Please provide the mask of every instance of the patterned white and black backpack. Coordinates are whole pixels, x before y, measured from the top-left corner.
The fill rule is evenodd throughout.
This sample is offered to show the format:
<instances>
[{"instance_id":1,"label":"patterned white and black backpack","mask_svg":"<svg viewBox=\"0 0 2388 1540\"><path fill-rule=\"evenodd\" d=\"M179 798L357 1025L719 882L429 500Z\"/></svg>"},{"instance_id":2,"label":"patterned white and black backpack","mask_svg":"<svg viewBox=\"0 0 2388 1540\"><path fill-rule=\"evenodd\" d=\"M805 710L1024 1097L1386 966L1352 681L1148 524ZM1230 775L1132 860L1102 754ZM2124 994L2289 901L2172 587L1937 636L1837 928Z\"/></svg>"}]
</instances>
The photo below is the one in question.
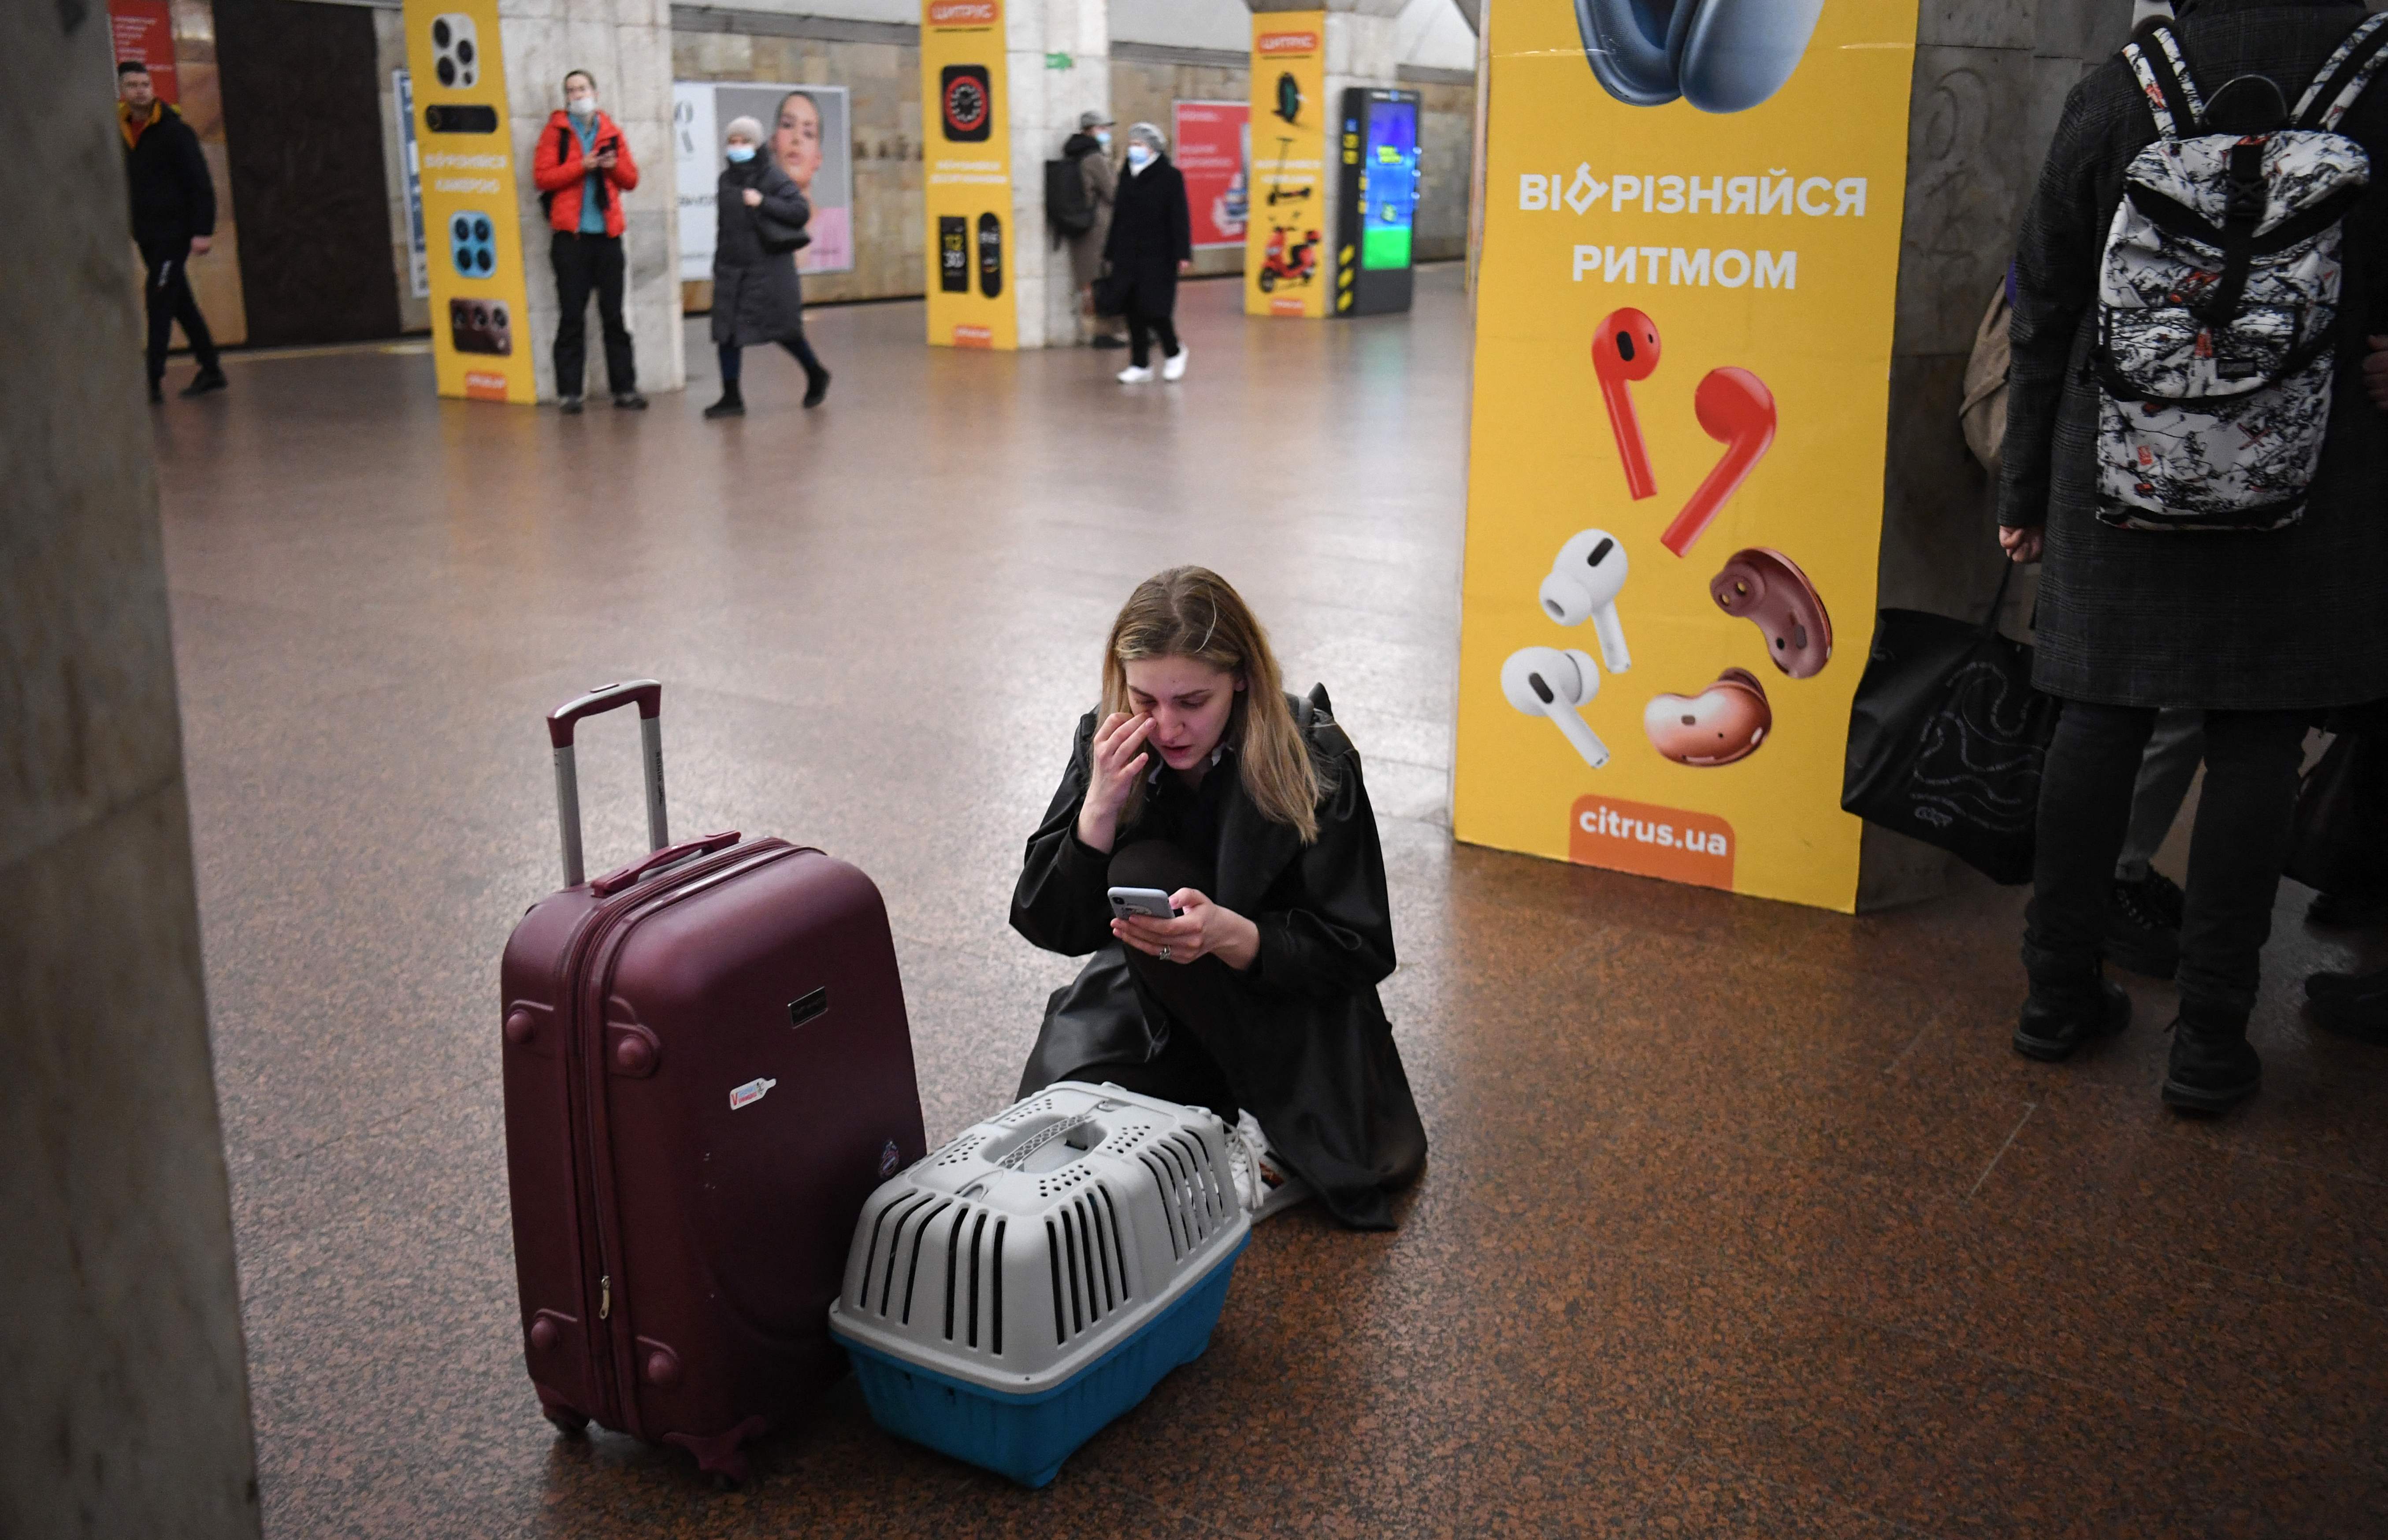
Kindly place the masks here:
<instances>
[{"instance_id":1,"label":"patterned white and black backpack","mask_svg":"<svg viewBox=\"0 0 2388 1540\"><path fill-rule=\"evenodd\" d=\"M2366 150L2335 129L2388 55L2388 14L2369 16L2338 46L2292 111L2276 83L2259 75L2231 80L2208 106L2188 70L2176 36L2160 23L2145 28L2124 51L2146 95L2160 137L2132 159L2103 253L2095 368L2100 388L2100 519L2143 530L2269 530L2300 517L2328 426L2341 325L2343 220L2369 181Z\"/></svg>"}]
</instances>

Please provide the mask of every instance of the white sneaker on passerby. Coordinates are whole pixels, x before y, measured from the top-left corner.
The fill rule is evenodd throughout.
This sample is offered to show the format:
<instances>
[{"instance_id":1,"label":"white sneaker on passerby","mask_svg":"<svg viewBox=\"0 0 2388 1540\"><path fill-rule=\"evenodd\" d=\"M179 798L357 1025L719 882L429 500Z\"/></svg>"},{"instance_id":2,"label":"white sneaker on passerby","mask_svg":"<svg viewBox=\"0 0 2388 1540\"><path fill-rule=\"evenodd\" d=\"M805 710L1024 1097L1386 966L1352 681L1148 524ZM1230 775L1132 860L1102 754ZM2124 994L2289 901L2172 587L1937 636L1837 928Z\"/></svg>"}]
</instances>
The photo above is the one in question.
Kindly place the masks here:
<instances>
[{"instance_id":1,"label":"white sneaker on passerby","mask_svg":"<svg viewBox=\"0 0 2388 1540\"><path fill-rule=\"evenodd\" d=\"M1151 382L1154 378L1154 371L1149 366L1132 365L1119 372L1115 377L1122 384L1138 384Z\"/></svg>"},{"instance_id":2,"label":"white sneaker on passerby","mask_svg":"<svg viewBox=\"0 0 2388 1540\"><path fill-rule=\"evenodd\" d=\"M1191 350L1182 346L1177 352L1165 358L1162 366L1162 376L1165 381L1174 382L1183 378Z\"/></svg>"},{"instance_id":3,"label":"white sneaker on passerby","mask_svg":"<svg viewBox=\"0 0 2388 1540\"><path fill-rule=\"evenodd\" d=\"M1312 1190L1273 1158L1261 1126L1248 1110L1240 1114L1227 1142L1230 1166L1242 1203L1255 1223L1309 1199Z\"/></svg>"}]
</instances>

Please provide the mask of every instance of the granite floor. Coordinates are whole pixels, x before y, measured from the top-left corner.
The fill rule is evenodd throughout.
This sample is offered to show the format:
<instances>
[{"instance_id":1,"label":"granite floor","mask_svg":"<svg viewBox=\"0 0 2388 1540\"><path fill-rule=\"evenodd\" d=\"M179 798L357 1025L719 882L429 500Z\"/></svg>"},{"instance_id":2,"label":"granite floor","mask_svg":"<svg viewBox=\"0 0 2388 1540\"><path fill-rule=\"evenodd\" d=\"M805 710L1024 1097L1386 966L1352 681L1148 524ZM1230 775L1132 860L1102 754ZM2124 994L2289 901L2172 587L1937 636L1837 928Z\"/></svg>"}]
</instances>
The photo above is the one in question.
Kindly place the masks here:
<instances>
[{"instance_id":1,"label":"granite floor","mask_svg":"<svg viewBox=\"0 0 2388 1540\"><path fill-rule=\"evenodd\" d=\"M1467 387L1466 302L1449 268L1429 272L1415 315L1328 325L1245 324L1230 286L1188 286L1188 381L1129 392L1109 382L1116 354L974 355L922 349L914 306L816 312L835 394L812 414L784 357L753 359L743 423L702 423L709 377L637 417L435 403L419 349L235 359L229 395L159 408L158 439L222 1101L229 1142L264 1506L272 1535L2347 1535L2388 1534L2388 1055L2315 1034L2293 1008L2297 976L2352 945L2305 930L2300 889L2285 888L2255 1038L2268 1062L2265 1094L2233 1117L2189 1123L2156 1104L2169 990L2136 981L2134 1029L2066 1067L2011 1055L2018 896L1976 884L1932 905L1856 920L1454 846L1446 819ZM849 1383L760 1450L751 1487L719 1495L682 1457L609 1436L562 1442L538 1415L519 1358L499 1111L495 958L514 917L556 880L544 709L595 681L659 676L680 831L736 827L817 842L874 873L892 905L933 1141L1006 1101L1046 993L1070 972L1003 925L1014 865L1094 687L1102 630L1135 579L1183 559L1226 571L1271 622L1292 681L1327 680L1365 760L1390 862L1403 964L1385 993L1435 1147L1397 1234L1343 1234L1303 1209L1268 1223L1243 1261L1213 1345L1032 1494L882 1435ZM592 869L640 846L632 730L609 718L582 738Z\"/></svg>"}]
</instances>

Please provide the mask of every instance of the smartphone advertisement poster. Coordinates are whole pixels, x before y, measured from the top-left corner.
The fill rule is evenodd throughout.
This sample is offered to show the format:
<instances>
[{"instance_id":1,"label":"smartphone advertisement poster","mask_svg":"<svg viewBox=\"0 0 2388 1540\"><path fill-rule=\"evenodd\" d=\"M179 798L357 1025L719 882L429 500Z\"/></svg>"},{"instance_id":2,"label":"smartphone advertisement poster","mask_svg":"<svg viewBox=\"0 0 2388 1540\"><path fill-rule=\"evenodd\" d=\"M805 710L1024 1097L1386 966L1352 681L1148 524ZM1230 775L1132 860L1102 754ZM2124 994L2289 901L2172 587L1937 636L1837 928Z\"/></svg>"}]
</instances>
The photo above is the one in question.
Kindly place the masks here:
<instances>
[{"instance_id":1,"label":"smartphone advertisement poster","mask_svg":"<svg viewBox=\"0 0 2388 1540\"><path fill-rule=\"evenodd\" d=\"M840 86L760 83L681 81L674 83L673 142L677 174L681 280L709 279L717 233L716 191L723 165L721 129L740 116L751 116L766 127L766 150L805 194L811 211L807 229L812 242L794 254L795 266L804 274L845 272L854 266L852 144L847 90Z\"/></svg>"},{"instance_id":2,"label":"smartphone advertisement poster","mask_svg":"<svg viewBox=\"0 0 2388 1540\"><path fill-rule=\"evenodd\" d=\"M413 96L409 70L402 67L391 70L394 117L398 124L408 215L409 267L411 291L416 298L426 298L430 294L428 260L422 190L419 142L416 137Z\"/></svg>"},{"instance_id":3,"label":"smartphone advertisement poster","mask_svg":"<svg viewBox=\"0 0 2388 1540\"><path fill-rule=\"evenodd\" d=\"M1873 624L1882 523L1888 383L1919 0L1783 0L1714 49L1622 46L1617 28L1638 26L1631 0L1505 0L1490 9L1485 227L1478 289L1454 803L1455 834L1473 843L1843 910L1856 907L1861 822L1838 808L1849 712Z\"/></svg>"},{"instance_id":4,"label":"smartphone advertisement poster","mask_svg":"<svg viewBox=\"0 0 2388 1540\"><path fill-rule=\"evenodd\" d=\"M1245 243L1249 206L1250 108L1248 102L1198 101L1175 102L1173 131L1174 160L1186 182L1193 246L1197 248L1239 247Z\"/></svg>"},{"instance_id":5,"label":"smartphone advertisement poster","mask_svg":"<svg viewBox=\"0 0 2388 1540\"><path fill-rule=\"evenodd\" d=\"M1250 122L1251 166L1245 259L1246 314L1321 318L1331 314L1332 255L1327 243L1326 157L1334 106L1324 100L1326 11L1256 12L1252 18Z\"/></svg>"},{"instance_id":6,"label":"smartphone advertisement poster","mask_svg":"<svg viewBox=\"0 0 2388 1540\"><path fill-rule=\"evenodd\" d=\"M523 266L523 238L496 0L405 0L403 14L429 271L431 327L438 395L532 405L537 397Z\"/></svg>"},{"instance_id":7,"label":"smartphone advertisement poster","mask_svg":"<svg viewBox=\"0 0 2388 1540\"><path fill-rule=\"evenodd\" d=\"M1012 279L1013 240L1003 0L923 0L920 51L924 124L928 341L933 345L1011 350L1018 346Z\"/></svg>"}]
</instances>

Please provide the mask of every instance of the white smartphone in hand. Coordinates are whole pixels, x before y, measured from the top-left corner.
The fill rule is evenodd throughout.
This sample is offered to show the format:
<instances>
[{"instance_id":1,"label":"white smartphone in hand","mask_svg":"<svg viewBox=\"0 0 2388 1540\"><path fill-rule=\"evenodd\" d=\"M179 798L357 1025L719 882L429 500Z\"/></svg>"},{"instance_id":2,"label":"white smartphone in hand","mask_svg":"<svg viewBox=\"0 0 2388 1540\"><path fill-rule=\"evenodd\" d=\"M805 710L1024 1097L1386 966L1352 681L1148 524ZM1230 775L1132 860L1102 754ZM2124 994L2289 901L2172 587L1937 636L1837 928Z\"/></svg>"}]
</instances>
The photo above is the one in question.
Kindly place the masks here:
<instances>
[{"instance_id":1,"label":"white smartphone in hand","mask_svg":"<svg viewBox=\"0 0 2388 1540\"><path fill-rule=\"evenodd\" d=\"M1113 886L1108 889L1109 901L1116 918L1123 920L1137 917L1163 920L1178 917L1181 911L1173 908L1168 894L1156 889Z\"/></svg>"}]
</instances>

